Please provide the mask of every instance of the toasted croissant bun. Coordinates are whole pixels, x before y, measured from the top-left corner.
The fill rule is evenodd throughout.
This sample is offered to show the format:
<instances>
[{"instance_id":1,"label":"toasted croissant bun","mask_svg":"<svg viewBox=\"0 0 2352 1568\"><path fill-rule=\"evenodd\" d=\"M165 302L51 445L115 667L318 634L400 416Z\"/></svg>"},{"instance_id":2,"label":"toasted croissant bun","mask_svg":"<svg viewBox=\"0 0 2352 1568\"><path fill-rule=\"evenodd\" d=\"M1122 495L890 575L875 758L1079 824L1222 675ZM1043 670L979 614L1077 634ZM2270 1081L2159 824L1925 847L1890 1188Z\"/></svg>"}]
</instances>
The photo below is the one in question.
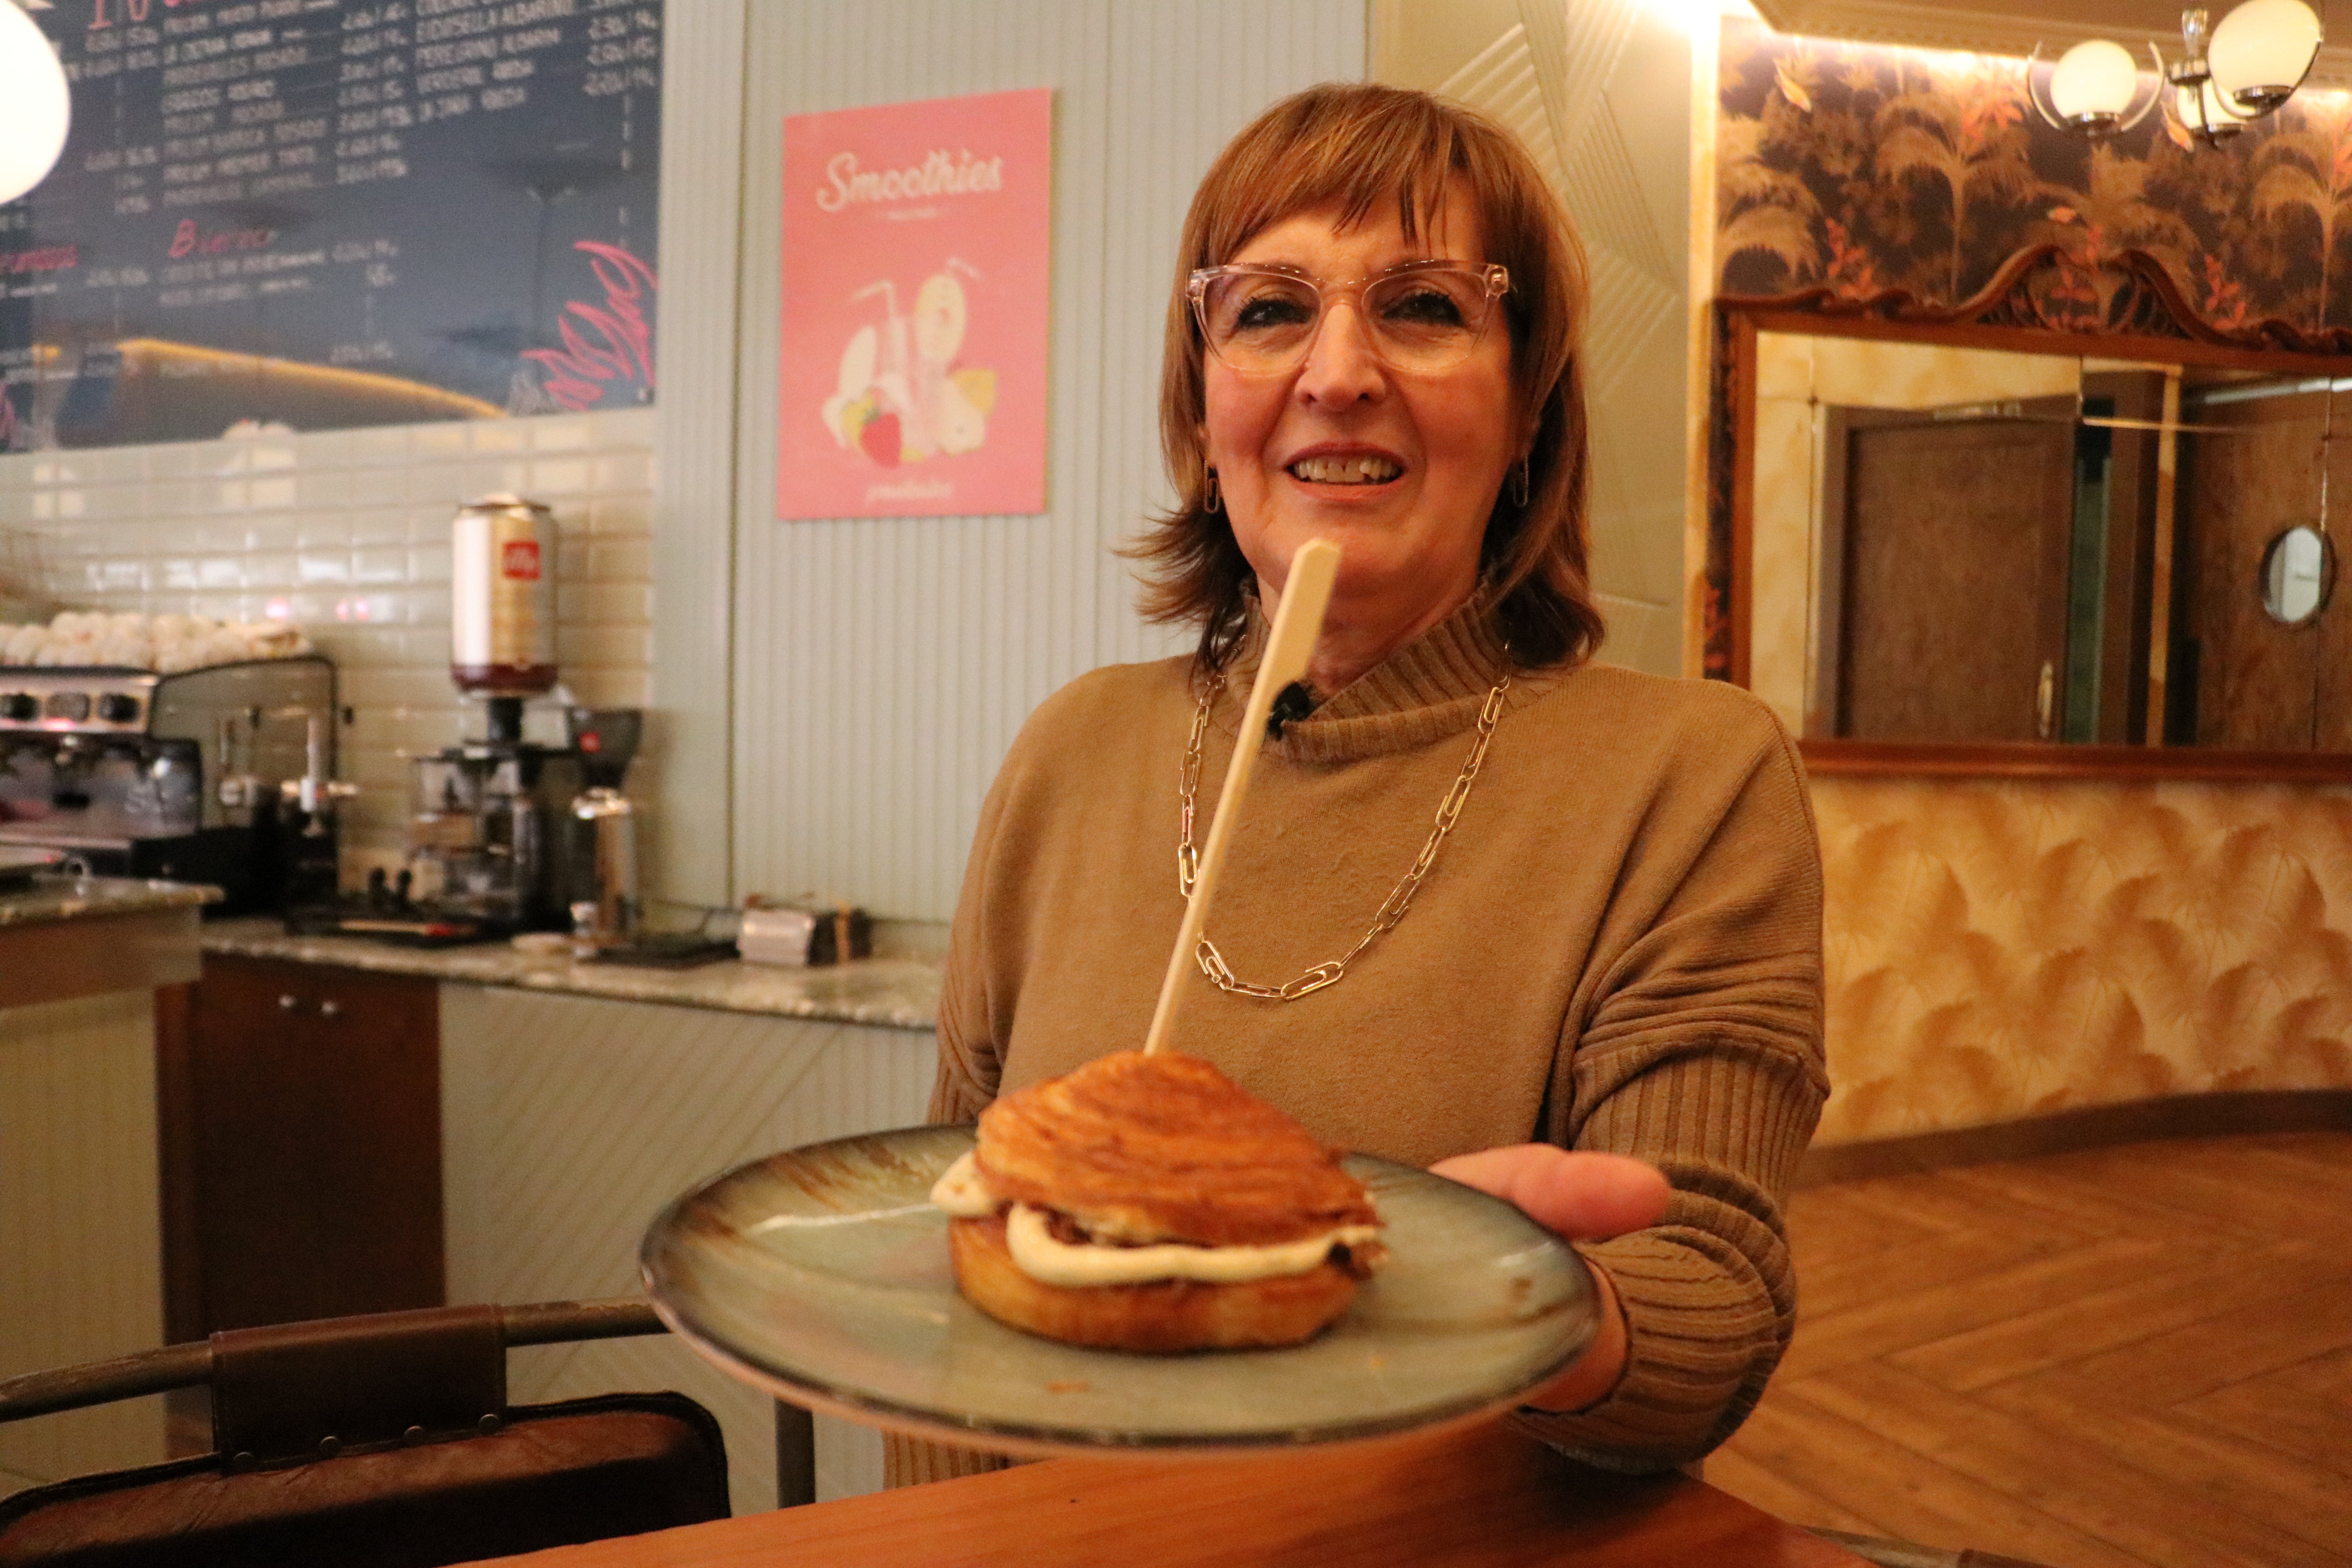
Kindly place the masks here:
<instances>
[{"instance_id":1,"label":"toasted croissant bun","mask_svg":"<svg viewBox=\"0 0 2352 1568\"><path fill-rule=\"evenodd\" d=\"M1134 1243L1171 1240L1206 1246L1258 1245L1292 1241L1347 1226L1381 1223L1360 1184L1339 1168L1336 1155L1281 1111L1252 1097L1204 1059L1174 1054L1127 1050L997 1100L979 1119L977 1167L996 1197L1067 1213L1097 1239Z\"/></svg>"},{"instance_id":2,"label":"toasted croissant bun","mask_svg":"<svg viewBox=\"0 0 2352 1568\"><path fill-rule=\"evenodd\" d=\"M1360 1184L1339 1168L1337 1153L1198 1058L1126 1051L1000 1099L982 1115L972 1169L999 1212L950 1221L950 1251L960 1289L979 1308L1012 1326L1069 1343L1153 1352L1285 1345L1308 1339L1347 1310L1360 1279L1382 1257L1371 1230L1381 1223ZM1136 1283L1048 1283L1016 1262L1003 1208L1013 1204L1043 1213L1056 1242L1136 1259L1127 1249L1170 1243L1161 1251L1294 1247L1306 1259L1265 1277L1220 1280L1157 1278Z\"/></svg>"},{"instance_id":3,"label":"toasted croissant bun","mask_svg":"<svg viewBox=\"0 0 2352 1568\"><path fill-rule=\"evenodd\" d=\"M1356 1292L1357 1279L1349 1270L1327 1260L1307 1272L1236 1283L1211 1283L1177 1279L1139 1284L1073 1287L1045 1284L1030 1277L1014 1263L1008 1247L1003 1216L954 1220L950 1223L950 1254L959 1288L972 1303L1000 1321L1036 1335L1074 1344L1143 1352L1170 1353L1211 1349L1270 1348L1300 1342L1315 1335L1346 1310Z\"/></svg>"}]
</instances>

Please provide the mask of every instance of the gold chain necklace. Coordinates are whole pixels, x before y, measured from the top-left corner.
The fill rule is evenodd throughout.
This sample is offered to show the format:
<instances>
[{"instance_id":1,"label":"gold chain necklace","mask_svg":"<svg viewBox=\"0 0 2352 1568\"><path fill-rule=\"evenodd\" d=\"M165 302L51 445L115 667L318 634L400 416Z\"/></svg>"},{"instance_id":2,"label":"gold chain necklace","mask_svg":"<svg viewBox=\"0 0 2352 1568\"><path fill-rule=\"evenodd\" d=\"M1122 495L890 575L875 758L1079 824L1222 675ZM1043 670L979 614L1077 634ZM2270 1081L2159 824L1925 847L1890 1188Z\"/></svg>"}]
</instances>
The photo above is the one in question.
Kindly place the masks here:
<instances>
[{"instance_id":1,"label":"gold chain necklace","mask_svg":"<svg viewBox=\"0 0 2352 1568\"><path fill-rule=\"evenodd\" d=\"M1358 956L1402 921L1470 794L1497 722L1510 679L1507 662L1504 673L1486 695L1469 755L1438 807L1432 830L1417 858L1380 908L1367 933L1341 958L1318 963L1279 987L1258 985L1239 980L1204 931L1194 952L1202 973L1223 991L1275 1002L1294 1000L1337 983ZM1181 770L1180 790L1181 813L1178 854L1180 892L1191 900L1199 858L1193 840L1195 802L1202 764L1203 741L1213 701L1224 684L1220 677L1207 684L1192 723Z\"/></svg>"}]
</instances>

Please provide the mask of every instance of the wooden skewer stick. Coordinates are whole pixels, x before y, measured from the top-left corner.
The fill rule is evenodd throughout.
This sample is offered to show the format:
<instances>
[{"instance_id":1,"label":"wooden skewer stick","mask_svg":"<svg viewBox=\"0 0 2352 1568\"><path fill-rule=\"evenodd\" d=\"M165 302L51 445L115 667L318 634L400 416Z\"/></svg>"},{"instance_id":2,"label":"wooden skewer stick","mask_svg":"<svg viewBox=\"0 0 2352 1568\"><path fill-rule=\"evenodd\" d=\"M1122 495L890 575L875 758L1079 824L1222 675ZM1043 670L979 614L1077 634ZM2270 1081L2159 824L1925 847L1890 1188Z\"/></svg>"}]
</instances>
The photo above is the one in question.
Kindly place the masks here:
<instances>
[{"instance_id":1,"label":"wooden skewer stick","mask_svg":"<svg viewBox=\"0 0 2352 1568\"><path fill-rule=\"evenodd\" d=\"M1292 562L1260 665L1245 705L1236 742L1199 861L1184 918L1164 977L1144 1047L1146 1055L1160 1050L1171 1037L1180 992L1195 957L1227 848L1236 826L1275 697L1304 674L1321 627L1342 552L1335 542L1318 538L1300 548Z\"/></svg>"}]
</instances>

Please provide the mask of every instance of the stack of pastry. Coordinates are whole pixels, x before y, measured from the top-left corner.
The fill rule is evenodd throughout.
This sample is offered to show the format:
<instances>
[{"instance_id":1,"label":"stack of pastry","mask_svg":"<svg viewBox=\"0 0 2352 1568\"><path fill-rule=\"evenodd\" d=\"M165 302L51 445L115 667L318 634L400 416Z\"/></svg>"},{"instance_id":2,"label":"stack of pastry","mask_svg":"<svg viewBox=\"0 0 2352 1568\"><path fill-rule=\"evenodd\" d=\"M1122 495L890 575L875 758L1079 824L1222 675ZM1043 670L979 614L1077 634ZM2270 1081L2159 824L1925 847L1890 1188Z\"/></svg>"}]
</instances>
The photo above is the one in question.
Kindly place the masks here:
<instances>
[{"instance_id":1,"label":"stack of pastry","mask_svg":"<svg viewBox=\"0 0 2352 1568\"><path fill-rule=\"evenodd\" d=\"M978 1307L1013 1327L1070 1343L1153 1352L1286 1345L1308 1339L1339 1317L1381 1258L1379 1218L1362 1185L1339 1167L1339 1157L1283 1113L1248 1095L1205 1060L1176 1054L1126 1051L1001 1099L981 1116L976 1147L939 1179L931 1198L950 1215L950 1249L960 1289Z\"/></svg>"}]
</instances>

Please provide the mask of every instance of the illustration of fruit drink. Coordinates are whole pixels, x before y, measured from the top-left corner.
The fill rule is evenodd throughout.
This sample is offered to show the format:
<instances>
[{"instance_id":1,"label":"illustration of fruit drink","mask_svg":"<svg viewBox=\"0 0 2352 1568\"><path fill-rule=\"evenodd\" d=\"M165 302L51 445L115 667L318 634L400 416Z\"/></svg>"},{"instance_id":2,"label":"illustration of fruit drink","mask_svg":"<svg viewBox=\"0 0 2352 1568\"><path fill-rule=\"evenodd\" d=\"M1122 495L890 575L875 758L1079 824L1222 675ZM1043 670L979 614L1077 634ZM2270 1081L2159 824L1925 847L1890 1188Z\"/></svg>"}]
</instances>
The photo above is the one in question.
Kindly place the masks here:
<instances>
[{"instance_id":1,"label":"illustration of fruit drink","mask_svg":"<svg viewBox=\"0 0 2352 1568\"><path fill-rule=\"evenodd\" d=\"M823 404L820 416L840 447L856 450L885 468L975 450L983 445L997 388L994 370L956 364L967 329L967 301L958 272L978 279L977 270L952 256L919 286L911 313L899 312L895 284L883 279L856 290L852 299L881 298L885 320L856 328L841 355L835 391Z\"/></svg>"}]
</instances>

